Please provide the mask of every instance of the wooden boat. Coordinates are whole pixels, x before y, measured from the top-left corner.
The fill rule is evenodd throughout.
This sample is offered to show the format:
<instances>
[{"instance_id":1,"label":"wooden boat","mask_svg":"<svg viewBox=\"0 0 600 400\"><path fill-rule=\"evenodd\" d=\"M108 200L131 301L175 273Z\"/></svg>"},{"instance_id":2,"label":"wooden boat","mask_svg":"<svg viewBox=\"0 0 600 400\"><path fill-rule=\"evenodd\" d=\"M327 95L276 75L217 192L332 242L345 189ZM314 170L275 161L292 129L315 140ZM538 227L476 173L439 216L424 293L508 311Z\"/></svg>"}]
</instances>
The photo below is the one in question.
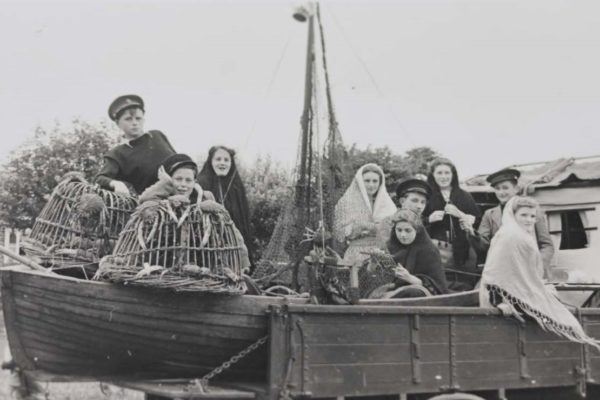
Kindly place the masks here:
<instances>
[{"instance_id":1,"label":"wooden boat","mask_svg":"<svg viewBox=\"0 0 600 400\"><path fill-rule=\"evenodd\" d=\"M209 295L177 293L82 280L15 267L1 272L3 309L8 338L13 356L18 366L25 370L75 377L82 380L177 377L200 377L267 334L267 310L270 305L281 305L295 301L281 297ZM251 380L264 379L266 368L266 350L264 345L229 370L229 374Z\"/></svg>"}]
</instances>

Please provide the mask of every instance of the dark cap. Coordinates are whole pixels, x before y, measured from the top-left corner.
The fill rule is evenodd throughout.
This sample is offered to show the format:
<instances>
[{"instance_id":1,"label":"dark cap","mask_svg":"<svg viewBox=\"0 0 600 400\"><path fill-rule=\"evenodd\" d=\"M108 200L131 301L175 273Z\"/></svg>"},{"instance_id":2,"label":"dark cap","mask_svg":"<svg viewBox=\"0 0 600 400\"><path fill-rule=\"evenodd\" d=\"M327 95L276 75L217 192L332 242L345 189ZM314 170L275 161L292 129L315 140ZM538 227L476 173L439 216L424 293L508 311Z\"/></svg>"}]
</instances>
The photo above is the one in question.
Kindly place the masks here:
<instances>
[{"instance_id":1,"label":"dark cap","mask_svg":"<svg viewBox=\"0 0 600 400\"><path fill-rule=\"evenodd\" d=\"M491 174L485 179L489 182L492 187L499 183L505 181L512 181L517 182L521 174L517 169L506 168Z\"/></svg>"},{"instance_id":2,"label":"dark cap","mask_svg":"<svg viewBox=\"0 0 600 400\"><path fill-rule=\"evenodd\" d=\"M167 174L171 175L178 169L184 166L193 169L197 174L198 168L197 164L186 154L177 153L170 156L163 161L162 165L167 173Z\"/></svg>"},{"instance_id":3,"label":"dark cap","mask_svg":"<svg viewBox=\"0 0 600 400\"><path fill-rule=\"evenodd\" d=\"M108 113L111 120L116 122L118 117L120 113L130 108L139 108L144 110L144 103L141 97L136 95L124 95L120 96L113 101L109 107Z\"/></svg>"},{"instance_id":4,"label":"dark cap","mask_svg":"<svg viewBox=\"0 0 600 400\"><path fill-rule=\"evenodd\" d=\"M414 178L407 178L399 182L396 188L396 193L398 198L399 198L411 192L418 193L423 195L428 199L431 193L431 188L427 182L420 179Z\"/></svg>"}]
</instances>

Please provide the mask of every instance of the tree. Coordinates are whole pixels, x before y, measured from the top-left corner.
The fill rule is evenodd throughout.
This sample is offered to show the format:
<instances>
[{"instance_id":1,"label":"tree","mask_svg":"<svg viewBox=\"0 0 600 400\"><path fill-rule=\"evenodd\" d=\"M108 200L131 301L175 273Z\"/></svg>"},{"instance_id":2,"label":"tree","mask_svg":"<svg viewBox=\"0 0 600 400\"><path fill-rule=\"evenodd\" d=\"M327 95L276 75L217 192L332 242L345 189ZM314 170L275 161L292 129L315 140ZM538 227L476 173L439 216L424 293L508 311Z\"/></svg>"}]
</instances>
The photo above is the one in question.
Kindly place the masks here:
<instances>
[{"instance_id":1,"label":"tree","mask_svg":"<svg viewBox=\"0 0 600 400\"><path fill-rule=\"evenodd\" d=\"M109 128L106 123L93 124L76 119L66 127L57 122L50 131L38 126L35 132L34 138L11 153L9 161L0 167L0 217L7 225L21 229L31 227L35 219L45 204L48 197L63 175L70 171L79 171L84 173L86 179L91 180L101 167L103 155L116 143L117 134L115 128Z\"/></svg>"}]
</instances>

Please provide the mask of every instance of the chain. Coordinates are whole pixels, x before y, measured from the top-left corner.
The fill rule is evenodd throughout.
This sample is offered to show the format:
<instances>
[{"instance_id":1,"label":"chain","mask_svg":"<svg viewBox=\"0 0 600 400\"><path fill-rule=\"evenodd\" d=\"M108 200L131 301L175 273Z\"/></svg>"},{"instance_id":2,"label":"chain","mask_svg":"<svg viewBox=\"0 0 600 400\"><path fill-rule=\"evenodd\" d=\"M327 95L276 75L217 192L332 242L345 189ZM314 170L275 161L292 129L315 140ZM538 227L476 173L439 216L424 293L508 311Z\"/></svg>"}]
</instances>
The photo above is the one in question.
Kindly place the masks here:
<instances>
[{"instance_id":1,"label":"chain","mask_svg":"<svg viewBox=\"0 0 600 400\"><path fill-rule=\"evenodd\" d=\"M205 392L208 386L208 381L220 374L230 367L238 362L249 354L257 349L262 345L266 343L268 339L268 334L258 340L229 359L205 375L199 380L195 381L200 387Z\"/></svg>"}]
</instances>

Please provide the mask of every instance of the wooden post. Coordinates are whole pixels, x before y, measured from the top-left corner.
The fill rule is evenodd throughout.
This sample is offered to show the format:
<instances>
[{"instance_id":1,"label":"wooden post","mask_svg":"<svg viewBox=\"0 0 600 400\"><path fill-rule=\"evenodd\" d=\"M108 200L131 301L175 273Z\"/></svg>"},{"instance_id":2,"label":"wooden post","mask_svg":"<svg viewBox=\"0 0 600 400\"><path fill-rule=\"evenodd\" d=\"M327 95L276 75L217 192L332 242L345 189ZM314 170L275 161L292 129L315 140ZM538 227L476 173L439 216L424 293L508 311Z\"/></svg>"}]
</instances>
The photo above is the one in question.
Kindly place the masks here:
<instances>
[{"instance_id":1,"label":"wooden post","mask_svg":"<svg viewBox=\"0 0 600 400\"><path fill-rule=\"evenodd\" d=\"M10 238L12 231L12 229L10 228L5 228L4 231L4 246L5 248L9 248L10 244ZM4 265L8 264L9 260L9 257L5 254L3 257L3 265Z\"/></svg>"}]
</instances>

